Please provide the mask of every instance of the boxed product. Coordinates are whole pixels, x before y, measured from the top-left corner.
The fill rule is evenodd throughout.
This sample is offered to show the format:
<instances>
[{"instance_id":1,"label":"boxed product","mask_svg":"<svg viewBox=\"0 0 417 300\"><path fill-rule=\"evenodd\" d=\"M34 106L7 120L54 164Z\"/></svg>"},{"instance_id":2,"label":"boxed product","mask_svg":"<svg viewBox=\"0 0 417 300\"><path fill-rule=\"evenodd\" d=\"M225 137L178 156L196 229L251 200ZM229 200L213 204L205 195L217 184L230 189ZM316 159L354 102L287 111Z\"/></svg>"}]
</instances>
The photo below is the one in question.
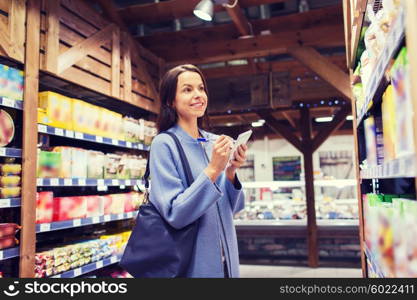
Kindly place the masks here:
<instances>
[{"instance_id":1,"label":"boxed product","mask_svg":"<svg viewBox=\"0 0 417 300\"><path fill-rule=\"evenodd\" d=\"M46 125L71 130L73 130L72 113L73 109L72 104L72 99L68 97L49 91L39 93L39 106L42 117L39 121Z\"/></svg>"},{"instance_id":2,"label":"boxed product","mask_svg":"<svg viewBox=\"0 0 417 300\"><path fill-rule=\"evenodd\" d=\"M24 78L24 72L20 70L13 68L9 68L8 71L8 97L15 100L23 100Z\"/></svg>"},{"instance_id":3,"label":"boxed product","mask_svg":"<svg viewBox=\"0 0 417 300\"><path fill-rule=\"evenodd\" d=\"M12 236L14 237L17 232L21 227L17 224L13 223L0 223L0 238L2 238Z\"/></svg>"},{"instance_id":4,"label":"boxed product","mask_svg":"<svg viewBox=\"0 0 417 300\"><path fill-rule=\"evenodd\" d=\"M105 154L101 152L95 151L88 151L87 154L87 159L88 163L87 170L87 177L90 178L95 178L99 179L104 178L104 170L106 158Z\"/></svg>"},{"instance_id":5,"label":"boxed product","mask_svg":"<svg viewBox=\"0 0 417 300\"><path fill-rule=\"evenodd\" d=\"M396 153L395 149L396 143L396 114L395 116L396 107L395 100L393 94L393 86L389 85L386 90L383 96L382 107L383 134L384 146L384 161L390 161L396 158Z\"/></svg>"},{"instance_id":6,"label":"boxed product","mask_svg":"<svg viewBox=\"0 0 417 300\"><path fill-rule=\"evenodd\" d=\"M395 277L408 277L407 271L408 265L407 251L406 234L407 227L406 229L404 210L404 201L410 201L408 200L399 198L395 198L393 201L393 210L394 208L393 217L395 221L393 224L393 235L394 253Z\"/></svg>"},{"instance_id":7,"label":"boxed product","mask_svg":"<svg viewBox=\"0 0 417 300\"><path fill-rule=\"evenodd\" d=\"M59 175L60 178L72 178L72 158L73 154L72 152L72 148L70 147L58 146L60 147L55 147L53 148L53 152L60 153L61 155L61 163Z\"/></svg>"},{"instance_id":8,"label":"boxed product","mask_svg":"<svg viewBox=\"0 0 417 300\"><path fill-rule=\"evenodd\" d=\"M114 179L118 178L118 169L120 165L121 157L120 155L114 154L107 154L106 157L106 162L104 172L104 178L109 179Z\"/></svg>"},{"instance_id":9,"label":"boxed product","mask_svg":"<svg viewBox=\"0 0 417 300\"><path fill-rule=\"evenodd\" d=\"M115 139L122 140L126 139L123 133L123 119L121 114L111 111L108 112L109 115L110 123L110 136L108 137Z\"/></svg>"},{"instance_id":10,"label":"boxed product","mask_svg":"<svg viewBox=\"0 0 417 300\"><path fill-rule=\"evenodd\" d=\"M101 127L100 131L102 136L106 137L111 138L110 127L111 129L111 117L109 109L101 108L100 112L100 116L101 122L100 121Z\"/></svg>"},{"instance_id":11,"label":"boxed product","mask_svg":"<svg viewBox=\"0 0 417 300\"><path fill-rule=\"evenodd\" d=\"M58 178L60 174L61 166L61 153L57 152L41 151L43 150L38 149L38 157L37 162L38 166L37 175L38 178Z\"/></svg>"},{"instance_id":12,"label":"boxed product","mask_svg":"<svg viewBox=\"0 0 417 300\"><path fill-rule=\"evenodd\" d=\"M134 192L125 194L125 201L124 208L124 212L131 212L136 210L133 201L133 197Z\"/></svg>"},{"instance_id":13,"label":"boxed product","mask_svg":"<svg viewBox=\"0 0 417 300\"><path fill-rule=\"evenodd\" d=\"M112 199L111 195L106 195L104 196L99 196L101 197L104 208L104 215L107 215L113 213L111 212L112 204Z\"/></svg>"},{"instance_id":14,"label":"boxed product","mask_svg":"<svg viewBox=\"0 0 417 300\"><path fill-rule=\"evenodd\" d=\"M8 89L8 73L9 67L5 65L1 64L0 65L0 96L7 97L9 96Z\"/></svg>"},{"instance_id":15,"label":"boxed product","mask_svg":"<svg viewBox=\"0 0 417 300\"><path fill-rule=\"evenodd\" d=\"M53 221L62 221L80 218L85 218L87 214L87 202L84 197L58 197L54 198L53 217Z\"/></svg>"},{"instance_id":16,"label":"boxed product","mask_svg":"<svg viewBox=\"0 0 417 300\"><path fill-rule=\"evenodd\" d=\"M73 99L73 109L72 114L73 126L73 130L78 132L87 133L88 133L88 118L89 120L88 110L89 104L83 101L77 99Z\"/></svg>"},{"instance_id":17,"label":"boxed product","mask_svg":"<svg viewBox=\"0 0 417 300\"><path fill-rule=\"evenodd\" d=\"M20 175L21 173L22 168L21 164L0 164L0 171L1 175L5 176L10 175Z\"/></svg>"},{"instance_id":18,"label":"boxed product","mask_svg":"<svg viewBox=\"0 0 417 300\"><path fill-rule=\"evenodd\" d=\"M144 143L145 139L145 122L147 122L143 119L139 119L139 130L138 135L139 141L140 143Z\"/></svg>"},{"instance_id":19,"label":"boxed product","mask_svg":"<svg viewBox=\"0 0 417 300\"><path fill-rule=\"evenodd\" d=\"M87 178L87 171L88 157L87 155L88 151L83 149L77 148L72 148L72 171L71 169L72 178Z\"/></svg>"},{"instance_id":20,"label":"boxed product","mask_svg":"<svg viewBox=\"0 0 417 300\"><path fill-rule=\"evenodd\" d=\"M86 196L87 206L87 217L91 217L100 216L104 215L104 207L103 198L99 196Z\"/></svg>"},{"instance_id":21,"label":"boxed product","mask_svg":"<svg viewBox=\"0 0 417 300\"><path fill-rule=\"evenodd\" d=\"M15 133L15 129L14 122L12 118L9 113L8 113L4 110L0 109L0 147L2 147L6 146L13 140Z\"/></svg>"},{"instance_id":22,"label":"boxed product","mask_svg":"<svg viewBox=\"0 0 417 300\"><path fill-rule=\"evenodd\" d=\"M408 260L407 267L407 274L408 273L406 277L417 277L417 218L416 220L417 212L417 201L407 201L403 203L404 215L405 229L406 227L405 233L406 245L406 255Z\"/></svg>"},{"instance_id":23,"label":"boxed product","mask_svg":"<svg viewBox=\"0 0 417 300\"><path fill-rule=\"evenodd\" d=\"M53 192L38 192L36 198L36 223L49 223L53 222Z\"/></svg>"},{"instance_id":24,"label":"boxed product","mask_svg":"<svg viewBox=\"0 0 417 300\"><path fill-rule=\"evenodd\" d=\"M140 142L139 137L140 126L138 120L128 117L124 117L123 120L125 139L126 141L135 142Z\"/></svg>"},{"instance_id":25,"label":"boxed product","mask_svg":"<svg viewBox=\"0 0 417 300\"><path fill-rule=\"evenodd\" d=\"M121 158L119 162L118 171L117 177L120 179L127 179L132 178L131 176L130 169L131 161L130 157L126 154L124 154L120 155Z\"/></svg>"},{"instance_id":26,"label":"boxed product","mask_svg":"<svg viewBox=\"0 0 417 300\"><path fill-rule=\"evenodd\" d=\"M16 187L20 186L21 181L21 177L19 176L3 176L1 177L0 178L0 186L3 187Z\"/></svg>"},{"instance_id":27,"label":"boxed product","mask_svg":"<svg viewBox=\"0 0 417 300\"><path fill-rule=\"evenodd\" d=\"M5 188L0 188L0 198L15 198L20 196L21 194L21 188L19 187L9 187Z\"/></svg>"},{"instance_id":28,"label":"boxed product","mask_svg":"<svg viewBox=\"0 0 417 300\"><path fill-rule=\"evenodd\" d=\"M0 250L8 248L14 247L18 244L18 240L13 236L7 236L9 237L0 238Z\"/></svg>"},{"instance_id":29,"label":"boxed product","mask_svg":"<svg viewBox=\"0 0 417 300\"><path fill-rule=\"evenodd\" d=\"M407 48L404 47L400 52L391 70L391 77L395 101L396 129L396 156L397 158L405 155L414 153L413 117L414 115L411 94L411 84L407 52Z\"/></svg>"},{"instance_id":30,"label":"boxed product","mask_svg":"<svg viewBox=\"0 0 417 300\"><path fill-rule=\"evenodd\" d=\"M111 200L110 213L113 214L120 214L124 212L125 204L125 194L112 194L111 196L112 202Z\"/></svg>"},{"instance_id":31,"label":"boxed product","mask_svg":"<svg viewBox=\"0 0 417 300\"><path fill-rule=\"evenodd\" d=\"M377 165L377 152L376 143L377 145L376 139L375 120L373 116L371 116L364 120L365 141L366 143L366 151L367 165L373 166Z\"/></svg>"},{"instance_id":32,"label":"boxed product","mask_svg":"<svg viewBox=\"0 0 417 300\"><path fill-rule=\"evenodd\" d=\"M394 277L395 270L394 259L393 236L393 208L392 203L386 202L380 202L378 208L378 221L379 225L377 238L378 242L378 251L380 258L380 265L385 277Z\"/></svg>"}]
</instances>

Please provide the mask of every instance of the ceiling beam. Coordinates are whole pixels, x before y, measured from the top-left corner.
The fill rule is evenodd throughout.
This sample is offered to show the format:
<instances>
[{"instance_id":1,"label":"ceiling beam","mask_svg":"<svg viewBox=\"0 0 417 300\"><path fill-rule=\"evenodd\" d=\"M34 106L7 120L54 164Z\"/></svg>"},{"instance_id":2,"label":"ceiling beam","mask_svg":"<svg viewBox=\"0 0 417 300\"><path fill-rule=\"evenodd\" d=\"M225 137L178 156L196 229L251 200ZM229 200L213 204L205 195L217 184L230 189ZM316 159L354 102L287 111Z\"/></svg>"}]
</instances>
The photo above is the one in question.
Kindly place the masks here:
<instances>
[{"instance_id":1,"label":"ceiling beam","mask_svg":"<svg viewBox=\"0 0 417 300\"><path fill-rule=\"evenodd\" d=\"M156 3L132 5L125 8L119 9L119 13L125 21L131 23L131 22L145 24L159 23L181 18L193 16L193 9L201 0L170 0L172 1L167 1ZM243 8L265 4L284 2L287 0L239 0L239 4ZM214 5L214 11L217 12L223 10L222 5Z\"/></svg>"},{"instance_id":2,"label":"ceiling beam","mask_svg":"<svg viewBox=\"0 0 417 300\"><path fill-rule=\"evenodd\" d=\"M115 23L122 29L127 32L128 32L128 28L127 28L126 24L120 16L115 5L114 6L113 0L90 0L93 2L97 3L102 9L104 17L111 21Z\"/></svg>"},{"instance_id":3,"label":"ceiling beam","mask_svg":"<svg viewBox=\"0 0 417 300\"><path fill-rule=\"evenodd\" d=\"M341 70L338 66L334 65L328 58L320 54L318 51L311 47L307 47L295 47L289 49L289 54L298 60L314 72L344 95L349 101L352 97L350 84L349 75Z\"/></svg>"},{"instance_id":4,"label":"ceiling beam","mask_svg":"<svg viewBox=\"0 0 417 300\"><path fill-rule=\"evenodd\" d=\"M344 45L343 24L340 23L295 31L284 32L270 35L264 35L246 39L233 40L227 41L218 41L202 42L194 44L182 44L184 43L159 45L158 47L149 47L149 49L164 59L168 63L173 65L185 63L190 63L199 64L255 57L263 57L272 55L288 53L288 48L301 46L326 47L336 47Z\"/></svg>"}]
</instances>

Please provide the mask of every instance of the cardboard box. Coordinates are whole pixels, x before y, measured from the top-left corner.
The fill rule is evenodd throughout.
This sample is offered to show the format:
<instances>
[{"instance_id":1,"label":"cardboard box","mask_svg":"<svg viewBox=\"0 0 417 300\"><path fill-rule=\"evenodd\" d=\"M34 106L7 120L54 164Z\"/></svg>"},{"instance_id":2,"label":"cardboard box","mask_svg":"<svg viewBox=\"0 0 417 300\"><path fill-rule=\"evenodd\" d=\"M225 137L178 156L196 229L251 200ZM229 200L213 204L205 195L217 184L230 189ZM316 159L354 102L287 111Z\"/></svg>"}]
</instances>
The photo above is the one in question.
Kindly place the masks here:
<instances>
[{"instance_id":1,"label":"cardboard box","mask_svg":"<svg viewBox=\"0 0 417 300\"><path fill-rule=\"evenodd\" d=\"M49 223L53 222L53 192L38 192L36 198L36 223Z\"/></svg>"},{"instance_id":2,"label":"cardboard box","mask_svg":"<svg viewBox=\"0 0 417 300\"><path fill-rule=\"evenodd\" d=\"M60 153L61 155L61 161L59 175L60 178L72 178L72 165L73 153L73 149L74 148L70 147L58 146L60 147L55 147L53 148L53 152Z\"/></svg>"},{"instance_id":3,"label":"cardboard box","mask_svg":"<svg viewBox=\"0 0 417 300\"><path fill-rule=\"evenodd\" d=\"M85 196L87 203L87 217L91 217L100 216L104 215L104 205L103 198L99 196Z\"/></svg>"},{"instance_id":4,"label":"cardboard box","mask_svg":"<svg viewBox=\"0 0 417 300\"><path fill-rule=\"evenodd\" d=\"M55 198L54 197L53 220L54 222L61 221L76 219L81 218L85 218L87 214L87 202L85 197L59 197Z\"/></svg>"},{"instance_id":5,"label":"cardboard box","mask_svg":"<svg viewBox=\"0 0 417 300\"><path fill-rule=\"evenodd\" d=\"M88 163L87 150L76 148L72 148L72 178L87 178L87 165Z\"/></svg>"},{"instance_id":6,"label":"cardboard box","mask_svg":"<svg viewBox=\"0 0 417 300\"><path fill-rule=\"evenodd\" d=\"M106 195L104 196L100 196L102 200L104 208L104 215L108 215L112 213L111 211L112 203L112 199L111 195Z\"/></svg>"},{"instance_id":7,"label":"cardboard box","mask_svg":"<svg viewBox=\"0 0 417 300\"><path fill-rule=\"evenodd\" d=\"M43 122L44 124L64 129L73 130L72 111L73 113L73 101L72 99L54 92L47 91L39 93L39 103L38 107L47 115L43 115L41 120L47 122Z\"/></svg>"}]
</instances>

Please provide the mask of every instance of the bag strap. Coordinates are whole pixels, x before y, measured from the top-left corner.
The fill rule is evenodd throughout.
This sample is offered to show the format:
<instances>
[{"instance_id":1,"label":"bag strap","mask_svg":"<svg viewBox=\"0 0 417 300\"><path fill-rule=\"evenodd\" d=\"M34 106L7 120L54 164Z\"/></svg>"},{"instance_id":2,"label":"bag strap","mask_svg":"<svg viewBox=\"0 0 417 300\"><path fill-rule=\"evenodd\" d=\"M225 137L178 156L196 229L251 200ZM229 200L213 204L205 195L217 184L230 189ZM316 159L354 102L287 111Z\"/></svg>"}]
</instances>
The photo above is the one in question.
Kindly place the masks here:
<instances>
[{"instance_id":1,"label":"bag strap","mask_svg":"<svg viewBox=\"0 0 417 300\"><path fill-rule=\"evenodd\" d=\"M172 137L177 147L177 149L179 153L182 165L184 169L185 174L187 183L187 186L189 186L193 183L194 179L191 170L189 163L182 146L179 140L175 134L170 132L165 131L167 132L162 132ZM143 177L143 179L145 182L145 188L147 189L149 188L149 184L150 166L149 168L150 156L147 162L147 164L145 173Z\"/></svg>"}]
</instances>

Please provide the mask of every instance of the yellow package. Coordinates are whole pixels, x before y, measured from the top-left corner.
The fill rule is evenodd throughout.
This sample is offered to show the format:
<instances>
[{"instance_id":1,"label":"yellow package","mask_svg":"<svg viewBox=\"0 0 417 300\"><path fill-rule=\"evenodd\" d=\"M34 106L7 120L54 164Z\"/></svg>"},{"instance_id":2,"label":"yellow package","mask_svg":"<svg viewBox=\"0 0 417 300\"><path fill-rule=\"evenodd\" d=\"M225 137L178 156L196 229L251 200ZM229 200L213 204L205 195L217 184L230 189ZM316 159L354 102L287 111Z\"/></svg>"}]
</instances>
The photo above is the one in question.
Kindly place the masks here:
<instances>
[{"instance_id":1,"label":"yellow package","mask_svg":"<svg viewBox=\"0 0 417 300\"><path fill-rule=\"evenodd\" d=\"M72 99L54 92L47 91L39 93L39 102L40 114L37 115L41 117L41 121L45 121L43 123L51 126L71 130L73 130L72 117Z\"/></svg>"},{"instance_id":2,"label":"yellow package","mask_svg":"<svg viewBox=\"0 0 417 300\"><path fill-rule=\"evenodd\" d=\"M91 134L98 136L102 136L101 127L101 120L100 116L101 112L101 108L97 106L93 105L91 107L92 116L91 114Z\"/></svg>"},{"instance_id":3,"label":"yellow package","mask_svg":"<svg viewBox=\"0 0 417 300\"><path fill-rule=\"evenodd\" d=\"M384 161L390 161L396 158L395 144L396 138L396 118L395 113L396 109L395 105L395 100L393 92L393 86L389 85L386 90L383 96L382 107L383 136L384 144Z\"/></svg>"},{"instance_id":4,"label":"yellow package","mask_svg":"<svg viewBox=\"0 0 417 300\"><path fill-rule=\"evenodd\" d=\"M110 132L111 138L120 140L124 140L125 138L123 134L122 135L123 122L122 115L118 113L111 111L109 111L110 117L109 115L110 121Z\"/></svg>"},{"instance_id":5,"label":"yellow package","mask_svg":"<svg viewBox=\"0 0 417 300\"><path fill-rule=\"evenodd\" d=\"M94 111L91 107L92 105L86 102L77 99L73 99L73 125L74 131L85 133L91 133L92 129L91 131L90 125L92 128L91 117L91 113Z\"/></svg>"},{"instance_id":6,"label":"yellow package","mask_svg":"<svg viewBox=\"0 0 417 300\"><path fill-rule=\"evenodd\" d=\"M101 114L100 116L101 120L100 125L101 123L101 135L105 137L112 138L110 130L111 126L111 113L108 109L102 108L101 110Z\"/></svg>"}]
</instances>

